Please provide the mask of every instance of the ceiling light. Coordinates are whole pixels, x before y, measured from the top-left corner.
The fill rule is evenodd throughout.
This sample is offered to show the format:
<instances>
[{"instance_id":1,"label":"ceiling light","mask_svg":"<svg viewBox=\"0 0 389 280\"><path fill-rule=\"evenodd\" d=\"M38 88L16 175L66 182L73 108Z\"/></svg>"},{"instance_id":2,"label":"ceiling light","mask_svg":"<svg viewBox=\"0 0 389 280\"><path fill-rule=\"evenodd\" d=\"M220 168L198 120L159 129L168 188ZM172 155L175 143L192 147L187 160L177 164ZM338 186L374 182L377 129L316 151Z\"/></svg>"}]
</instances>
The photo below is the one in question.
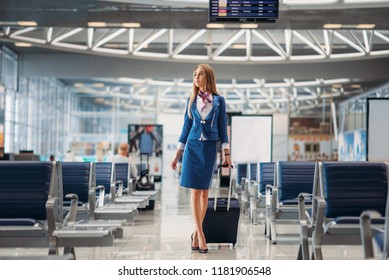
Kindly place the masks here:
<instances>
[{"instance_id":1,"label":"ceiling light","mask_svg":"<svg viewBox=\"0 0 389 280\"><path fill-rule=\"evenodd\" d=\"M346 83L350 82L350 79L342 78L338 78L340 79L333 79L323 80L323 84L327 85L338 84Z\"/></svg>"},{"instance_id":2,"label":"ceiling light","mask_svg":"<svg viewBox=\"0 0 389 280\"><path fill-rule=\"evenodd\" d=\"M144 46L143 44L142 49L145 49L149 47L149 45L147 44L145 45ZM139 44L134 44L133 47L136 48L137 48Z\"/></svg>"},{"instance_id":3,"label":"ceiling light","mask_svg":"<svg viewBox=\"0 0 389 280\"><path fill-rule=\"evenodd\" d=\"M125 22L127 23L122 23L122 26L126 28L138 28L142 25L140 23L134 22Z\"/></svg>"},{"instance_id":4,"label":"ceiling light","mask_svg":"<svg viewBox=\"0 0 389 280\"><path fill-rule=\"evenodd\" d=\"M96 87L103 87L106 85L103 83L95 83L91 86Z\"/></svg>"},{"instance_id":5,"label":"ceiling light","mask_svg":"<svg viewBox=\"0 0 389 280\"><path fill-rule=\"evenodd\" d=\"M208 23L206 27L209 28L213 28L215 29L220 28L224 28L225 26L224 24L216 23Z\"/></svg>"},{"instance_id":6,"label":"ceiling light","mask_svg":"<svg viewBox=\"0 0 389 280\"><path fill-rule=\"evenodd\" d=\"M258 24L253 24L254 23L250 24L240 24L240 28L253 29L254 29L258 28Z\"/></svg>"},{"instance_id":7,"label":"ceiling light","mask_svg":"<svg viewBox=\"0 0 389 280\"><path fill-rule=\"evenodd\" d=\"M324 27L322 28L331 29L337 29L342 27L342 24L326 24L322 26Z\"/></svg>"},{"instance_id":8,"label":"ceiling light","mask_svg":"<svg viewBox=\"0 0 389 280\"><path fill-rule=\"evenodd\" d=\"M128 77L120 77L117 79L119 82L134 83L142 84L144 83L144 79L126 78Z\"/></svg>"},{"instance_id":9,"label":"ceiling light","mask_svg":"<svg viewBox=\"0 0 389 280\"><path fill-rule=\"evenodd\" d=\"M113 43L108 43L103 46L106 48L119 48L127 46L125 44Z\"/></svg>"},{"instance_id":10,"label":"ceiling light","mask_svg":"<svg viewBox=\"0 0 389 280\"><path fill-rule=\"evenodd\" d=\"M333 88L337 89L342 88L342 85L340 84L333 84L332 87Z\"/></svg>"},{"instance_id":11,"label":"ceiling light","mask_svg":"<svg viewBox=\"0 0 389 280\"><path fill-rule=\"evenodd\" d=\"M107 25L107 23L105 22L89 22L87 23L89 27L106 27Z\"/></svg>"},{"instance_id":12,"label":"ceiling light","mask_svg":"<svg viewBox=\"0 0 389 280\"><path fill-rule=\"evenodd\" d=\"M375 24L359 24L355 27L357 28L362 29L371 29L375 27Z\"/></svg>"},{"instance_id":13,"label":"ceiling light","mask_svg":"<svg viewBox=\"0 0 389 280\"><path fill-rule=\"evenodd\" d=\"M33 45L30 43L22 42L19 42L15 43L15 46L20 47L30 47Z\"/></svg>"},{"instance_id":14,"label":"ceiling light","mask_svg":"<svg viewBox=\"0 0 389 280\"><path fill-rule=\"evenodd\" d=\"M232 47L230 48L235 49L246 49L246 44L234 44L230 46Z\"/></svg>"},{"instance_id":15,"label":"ceiling light","mask_svg":"<svg viewBox=\"0 0 389 280\"><path fill-rule=\"evenodd\" d=\"M353 84L351 85L350 86L350 87L356 89L360 89L362 86L359 84Z\"/></svg>"},{"instance_id":16,"label":"ceiling light","mask_svg":"<svg viewBox=\"0 0 389 280\"><path fill-rule=\"evenodd\" d=\"M37 22L33 21L18 21L18 23L17 21L18 25L23 26L36 26L38 25Z\"/></svg>"},{"instance_id":17,"label":"ceiling light","mask_svg":"<svg viewBox=\"0 0 389 280\"><path fill-rule=\"evenodd\" d=\"M84 87L84 84L82 83L74 83L73 86L76 87Z\"/></svg>"}]
</instances>

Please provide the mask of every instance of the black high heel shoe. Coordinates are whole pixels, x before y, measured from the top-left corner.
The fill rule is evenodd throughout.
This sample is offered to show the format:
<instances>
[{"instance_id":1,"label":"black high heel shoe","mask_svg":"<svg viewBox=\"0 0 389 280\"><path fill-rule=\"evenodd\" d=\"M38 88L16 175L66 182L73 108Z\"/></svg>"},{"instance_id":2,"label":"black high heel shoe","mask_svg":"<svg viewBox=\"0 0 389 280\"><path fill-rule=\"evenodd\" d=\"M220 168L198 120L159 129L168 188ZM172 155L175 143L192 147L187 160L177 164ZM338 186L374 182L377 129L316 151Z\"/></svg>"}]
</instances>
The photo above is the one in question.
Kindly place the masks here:
<instances>
[{"instance_id":1,"label":"black high heel shoe","mask_svg":"<svg viewBox=\"0 0 389 280\"><path fill-rule=\"evenodd\" d=\"M201 249L197 246L193 246L192 243L193 245L193 232L191 235L191 250L194 251L198 251Z\"/></svg>"},{"instance_id":2,"label":"black high heel shoe","mask_svg":"<svg viewBox=\"0 0 389 280\"><path fill-rule=\"evenodd\" d=\"M202 249L199 247L198 251L200 252L198 253L204 254L208 253L208 248Z\"/></svg>"},{"instance_id":3,"label":"black high heel shoe","mask_svg":"<svg viewBox=\"0 0 389 280\"><path fill-rule=\"evenodd\" d=\"M204 249L199 248L199 250L198 248L199 253L206 254L208 252L208 248Z\"/></svg>"}]
</instances>

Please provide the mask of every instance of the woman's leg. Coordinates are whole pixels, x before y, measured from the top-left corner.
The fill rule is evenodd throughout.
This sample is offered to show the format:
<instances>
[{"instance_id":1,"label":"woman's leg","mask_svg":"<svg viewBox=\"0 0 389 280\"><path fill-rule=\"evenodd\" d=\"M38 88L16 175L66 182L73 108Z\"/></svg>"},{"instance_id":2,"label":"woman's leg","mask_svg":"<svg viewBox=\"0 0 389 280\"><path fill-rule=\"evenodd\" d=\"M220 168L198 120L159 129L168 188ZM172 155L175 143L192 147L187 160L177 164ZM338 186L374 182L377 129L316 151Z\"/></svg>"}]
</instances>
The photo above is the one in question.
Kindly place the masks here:
<instances>
[{"instance_id":1,"label":"woman's leg","mask_svg":"<svg viewBox=\"0 0 389 280\"><path fill-rule=\"evenodd\" d=\"M199 235L202 231L202 224L201 217L202 219L202 214L200 206L200 198L201 190L193 189L191 189L191 209L195 227L193 234L193 238L192 247L198 247L198 241Z\"/></svg>"},{"instance_id":2,"label":"woman's leg","mask_svg":"<svg viewBox=\"0 0 389 280\"><path fill-rule=\"evenodd\" d=\"M200 202L201 206L202 216L201 220L203 221L207 210L208 204L208 195L209 191L207 190L202 190L201 193L201 197Z\"/></svg>"},{"instance_id":3,"label":"woman's leg","mask_svg":"<svg viewBox=\"0 0 389 280\"><path fill-rule=\"evenodd\" d=\"M195 227L192 246L196 247L200 247L200 249L207 249L206 242L203 230L203 227L202 227L208 204L208 190L203 190L191 189L191 203L192 215L194 219Z\"/></svg>"},{"instance_id":4,"label":"woman's leg","mask_svg":"<svg viewBox=\"0 0 389 280\"><path fill-rule=\"evenodd\" d=\"M200 196L200 203L201 221L201 225L202 225L205 217L208 205L208 195L209 191L207 190L202 190ZM203 229L201 226L201 232L199 235L199 245L200 249L207 249L206 242L203 230Z\"/></svg>"}]
</instances>

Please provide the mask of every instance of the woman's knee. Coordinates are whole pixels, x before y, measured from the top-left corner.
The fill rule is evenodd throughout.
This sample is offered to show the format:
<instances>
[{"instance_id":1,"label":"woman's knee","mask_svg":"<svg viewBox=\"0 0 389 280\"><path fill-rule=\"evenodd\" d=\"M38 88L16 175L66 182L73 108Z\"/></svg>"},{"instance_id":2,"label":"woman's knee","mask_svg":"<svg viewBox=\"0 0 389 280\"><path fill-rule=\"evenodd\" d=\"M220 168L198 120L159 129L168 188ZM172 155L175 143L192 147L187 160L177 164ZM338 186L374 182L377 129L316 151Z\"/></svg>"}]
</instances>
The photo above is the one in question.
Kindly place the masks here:
<instances>
[{"instance_id":1,"label":"woman's knee","mask_svg":"<svg viewBox=\"0 0 389 280\"><path fill-rule=\"evenodd\" d=\"M205 190L201 191L201 198L205 200L208 199L208 190Z\"/></svg>"},{"instance_id":2,"label":"woman's knee","mask_svg":"<svg viewBox=\"0 0 389 280\"><path fill-rule=\"evenodd\" d=\"M191 192L192 197L195 198L200 198L201 196L201 190L196 189L192 189Z\"/></svg>"}]
</instances>

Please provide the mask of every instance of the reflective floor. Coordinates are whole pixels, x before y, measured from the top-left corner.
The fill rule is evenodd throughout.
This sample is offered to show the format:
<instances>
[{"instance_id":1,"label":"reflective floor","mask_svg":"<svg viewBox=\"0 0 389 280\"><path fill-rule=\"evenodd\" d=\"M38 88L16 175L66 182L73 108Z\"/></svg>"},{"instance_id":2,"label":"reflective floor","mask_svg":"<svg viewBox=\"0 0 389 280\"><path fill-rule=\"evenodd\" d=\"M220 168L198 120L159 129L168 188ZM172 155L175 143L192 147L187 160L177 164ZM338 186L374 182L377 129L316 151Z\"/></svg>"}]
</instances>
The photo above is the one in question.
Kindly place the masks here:
<instances>
[{"instance_id":1,"label":"reflective floor","mask_svg":"<svg viewBox=\"0 0 389 280\"><path fill-rule=\"evenodd\" d=\"M139 260L180 260L198 259L203 260L221 260L225 259L254 260L274 259L281 260L296 259L299 239L297 225L281 225L277 227L278 244L271 244L264 235L263 212L260 216L259 224L253 225L245 214L241 213L239 223L237 244L233 247L229 245L208 244L209 249L208 254L201 254L197 252L191 252L190 243L190 236L193 230L193 224L190 212L189 197L189 191L178 187L178 179L173 175L164 177L160 196L156 202L154 211L140 212L133 225L125 228L124 239L116 239L114 247L88 248L76 248L76 259L103 260L113 259L120 260L134 259ZM362 259L362 246L340 246L332 247L324 246L323 252L324 259ZM0 257L33 256L45 255L48 251L41 249L4 249L0 248Z\"/></svg>"}]
</instances>

